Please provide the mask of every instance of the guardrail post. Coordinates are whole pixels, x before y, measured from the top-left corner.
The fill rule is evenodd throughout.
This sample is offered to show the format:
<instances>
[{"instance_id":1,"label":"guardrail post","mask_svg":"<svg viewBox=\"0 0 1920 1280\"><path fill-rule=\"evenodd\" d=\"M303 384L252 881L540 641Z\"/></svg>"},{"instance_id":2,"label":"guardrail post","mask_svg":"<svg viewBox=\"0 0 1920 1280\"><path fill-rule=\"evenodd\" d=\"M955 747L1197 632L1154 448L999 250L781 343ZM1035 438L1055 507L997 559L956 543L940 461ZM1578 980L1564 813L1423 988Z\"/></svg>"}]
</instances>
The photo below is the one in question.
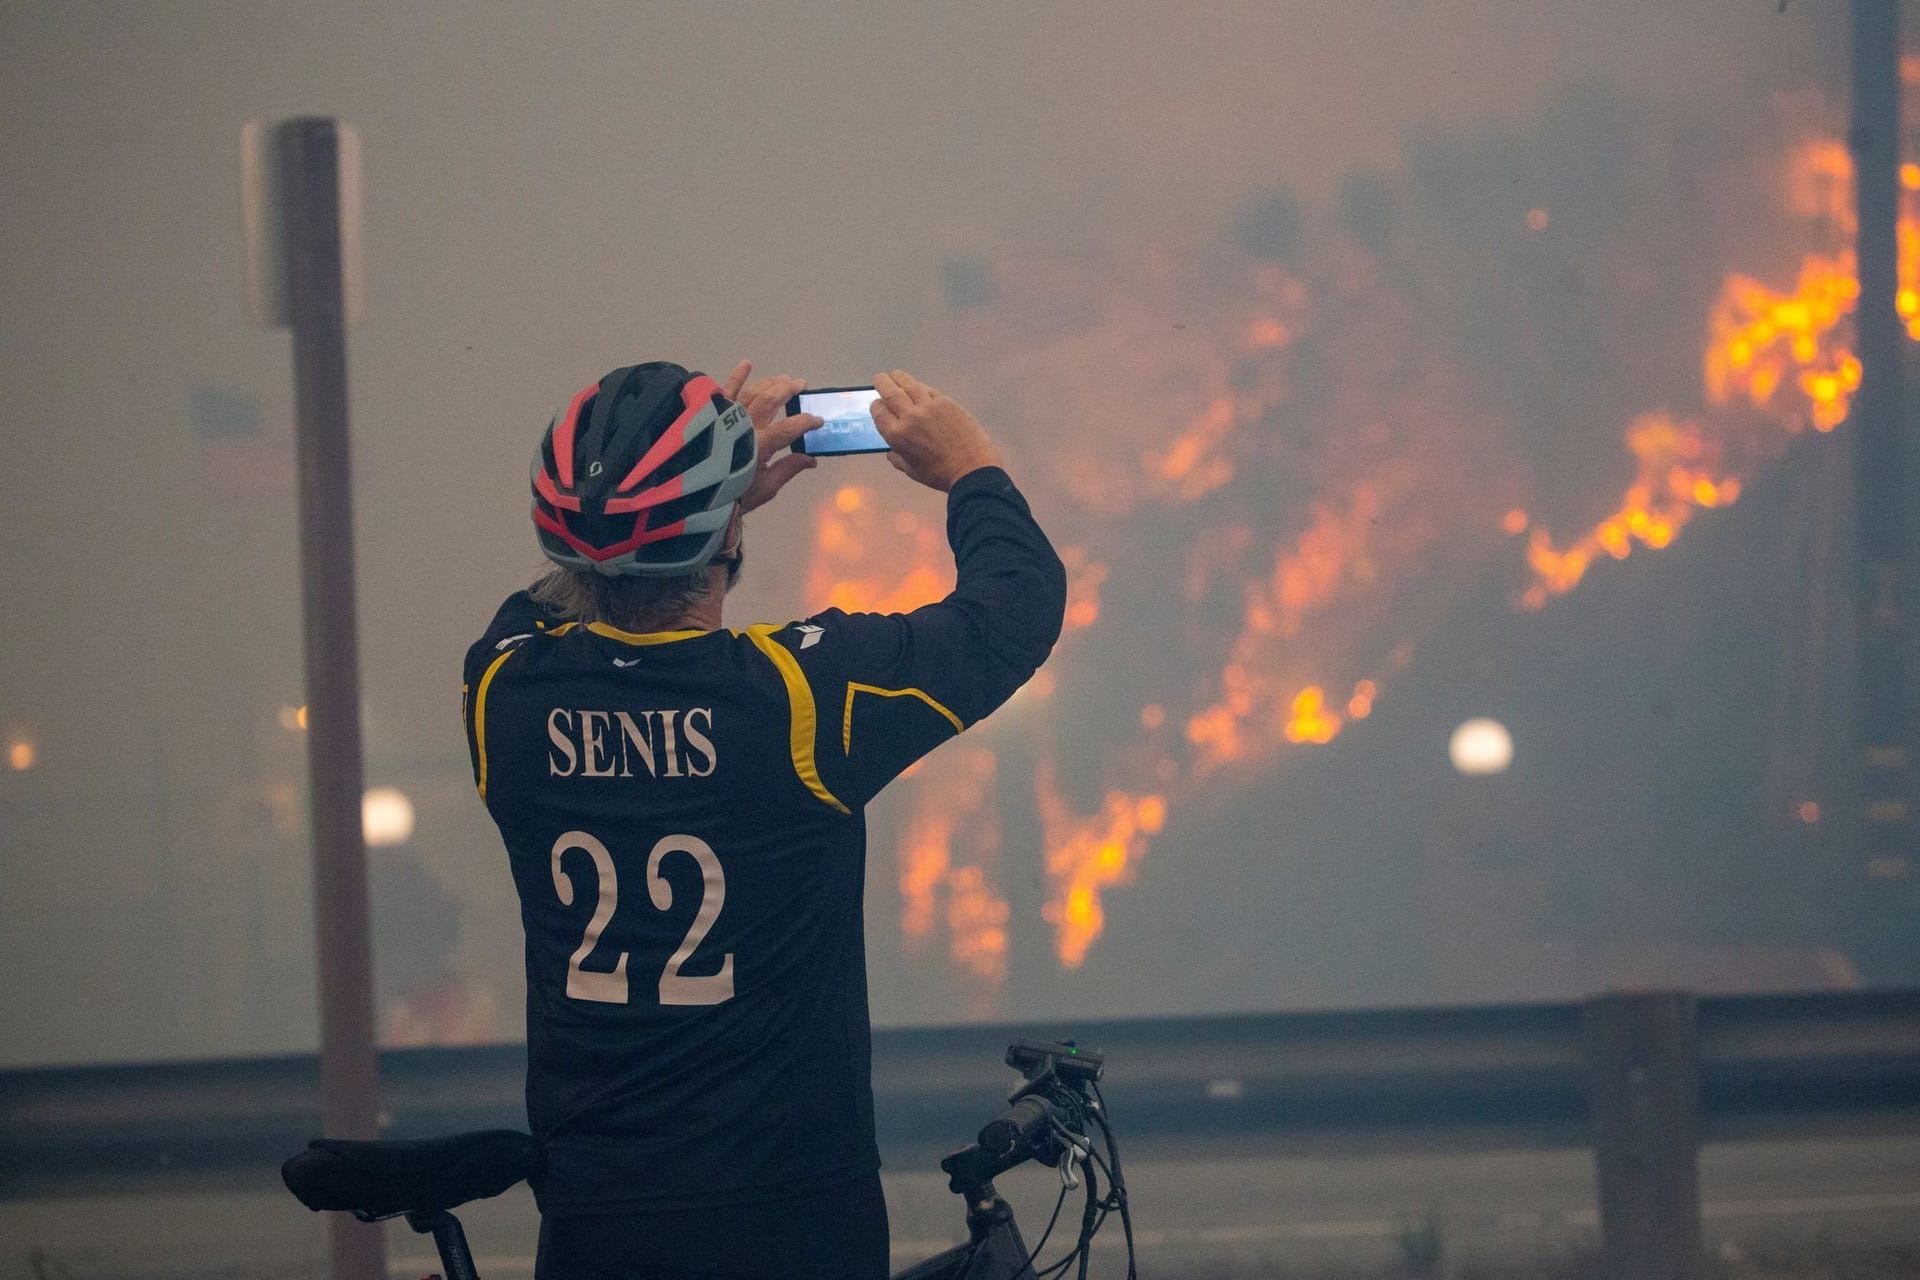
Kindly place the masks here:
<instances>
[{"instance_id":1,"label":"guardrail post","mask_svg":"<svg viewBox=\"0 0 1920 1280\"><path fill-rule=\"evenodd\" d=\"M1606 1274L1613 1280L1698 1280L1701 1274L1701 1239L1697 1160L1699 1129L1699 1074L1695 998L1689 991L1601 995L1587 1000L1582 1009L1582 1029L1595 1142L1597 1185Z\"/></svg>"}]
</instances>

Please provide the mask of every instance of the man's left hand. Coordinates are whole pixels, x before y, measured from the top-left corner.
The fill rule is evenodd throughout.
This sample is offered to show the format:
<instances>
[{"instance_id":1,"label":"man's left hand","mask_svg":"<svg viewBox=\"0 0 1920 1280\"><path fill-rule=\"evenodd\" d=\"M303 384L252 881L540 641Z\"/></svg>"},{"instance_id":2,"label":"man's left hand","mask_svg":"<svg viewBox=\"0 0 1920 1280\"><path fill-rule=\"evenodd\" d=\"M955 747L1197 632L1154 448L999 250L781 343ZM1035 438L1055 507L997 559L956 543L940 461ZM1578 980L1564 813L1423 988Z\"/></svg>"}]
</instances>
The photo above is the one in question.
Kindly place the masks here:
<instances>
[{"instance_id":1,"label":"man's left hand","mask_svg":"<svg viewBox=\"0 0 1920 1280\"><path fill-rule=\"evenodd\" d=\"M822 424L822 418L812 414L784 414L787 402L806 387L805 380L782 374L751 381L751 363L742 360L721 384L726 397L746 407L755 429L757 452L757 473L738 503L743 514L768 503L795 476L816 466L818 460L808 455L785 452L802 434Z\"/></svg>"}]
</instances>

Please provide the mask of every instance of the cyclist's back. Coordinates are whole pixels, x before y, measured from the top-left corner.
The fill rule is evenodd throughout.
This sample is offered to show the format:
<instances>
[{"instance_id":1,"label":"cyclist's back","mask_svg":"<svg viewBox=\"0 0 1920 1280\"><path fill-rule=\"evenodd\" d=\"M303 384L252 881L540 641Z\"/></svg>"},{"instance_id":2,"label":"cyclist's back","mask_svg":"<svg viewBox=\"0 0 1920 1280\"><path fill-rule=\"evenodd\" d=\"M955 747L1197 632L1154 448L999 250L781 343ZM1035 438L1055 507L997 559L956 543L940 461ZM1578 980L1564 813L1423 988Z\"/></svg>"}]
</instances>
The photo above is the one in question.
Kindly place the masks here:
<instances>
[{"instance_id":1,"label":"cyclist's back","mask_svg":"<svg viewBox=\"0 0 1920 1280\"><path fill-rule=\"evenodd\" d=\"M525 592L511 596L466 660L467 714L476 781L509 851L526 934L530 1121L546 1163L535 1185L543 1215L542 1275L649 1274L647 1260L674 1257L656 1273L872 1274L885 1263L884 1206L878 1201L861 910L865 803L913 760L1000 705L1042 662L1057 635L1065 591L1059 564L1004 470L981 464L945 480L958 583L948 599L907 615L820 614L791 625L636 632L567 616ZM648 451L667 438L681 465L738 444L744 414L686 376L651 427L620 442L614 404L644 398L650 383L623 369L576 399L548 431L534 488L560 530L541 521L543 546L564 565L643 538L650 518L593 526L593 513L668 484L631 459L603 459L592 451ZM727 517L707 548L667 547L716 584L712 610L686 616L715 623L749 478L716 484L704 502ZM910 379L881 381L900 409L875 413L913 467L914 429L964 411ZM596 461L628 480L600 495L578 482ZM762 423L760 458L799 431Z\"/></svg>"}]
</instances>

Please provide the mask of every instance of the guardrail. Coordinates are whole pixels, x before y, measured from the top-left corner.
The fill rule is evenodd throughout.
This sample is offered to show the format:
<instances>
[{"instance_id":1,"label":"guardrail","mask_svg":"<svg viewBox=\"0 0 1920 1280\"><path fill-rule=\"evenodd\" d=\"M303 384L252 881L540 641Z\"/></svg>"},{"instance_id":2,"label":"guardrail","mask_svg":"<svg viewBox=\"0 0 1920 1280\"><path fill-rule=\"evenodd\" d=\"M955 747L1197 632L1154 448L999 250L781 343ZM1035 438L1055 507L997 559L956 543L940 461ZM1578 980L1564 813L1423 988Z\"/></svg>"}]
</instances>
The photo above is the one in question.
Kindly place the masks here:
<instances>
[{"instance_id":1,"label":"guardrail","mask_svg":"<svg viewBox=\"0 0 1920 1280\"><path fill-rule=\"evenodd\" d=\"M1073 1038L1110 1054L1108 1092L1130 1144L1229 1132L1292 1142L1595 1146L1605 1235L1618 1268L1639 1278L1693 1274L1676 1262L1698 1239L1692 1156L1696 1143L1852 1123L1920 1122L1920 990L1697 999L1683 992L1601 997L1576 1003L878 1030L874 1036L874 1099L884 1145L896 1153L953 1145L1007 1090L1003 1050L1013 1037ZM306 1055L244 1060L51 1068L0 1072L0 1196L32 1195L57 1186L99 1186L171 1172L211 1173L271 1167L318 1129L318 1059ZM394 1049L380 1055L383 1131L395 1137L523 1123L524 1048Z\"/></svg>"}]
</instances>

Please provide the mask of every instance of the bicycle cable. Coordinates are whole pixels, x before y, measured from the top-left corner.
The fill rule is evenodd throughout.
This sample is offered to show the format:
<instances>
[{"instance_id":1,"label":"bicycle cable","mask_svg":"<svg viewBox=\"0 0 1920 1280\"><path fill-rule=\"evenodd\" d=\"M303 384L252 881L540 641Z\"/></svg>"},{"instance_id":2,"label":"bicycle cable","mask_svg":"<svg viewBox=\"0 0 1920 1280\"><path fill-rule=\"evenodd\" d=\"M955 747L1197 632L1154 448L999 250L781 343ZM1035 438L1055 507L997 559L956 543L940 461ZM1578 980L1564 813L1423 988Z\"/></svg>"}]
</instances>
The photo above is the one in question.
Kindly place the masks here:
<instances>
[{"instance_id":1,"label":"bicycle cable","mask_svg":"<svg viewBox=\"0 0 1920 1280\"><path fill-rule=\"evenodd\" d=\"M1127 1280L1137 1280L1137 1262L1129 1201L1116 1140L1096 1078L1084 1078L1069 1085L1059 1079L1041 1095L1051 1103L1047 1136L1058 1151L1054 1160L1048 1160L1042 1149L1031 1149L1029 1154L1056 1165L1061 1175L1062 1187L1043 1233L1026 1258L1023 1269L1037 1280L1063 1280L1070 1266L1078 1262L1077 1280L1086 1280L1090 1265L1092 1240L1114 1211L1120 1215L1127 1254ZM1036 1262L1059 1222L1067 1192L1076 1186L1075 1165L1084 1173L1086 1197L1078 1239L1058 1260L1036 1270ZM1096 1144L1091 1135L1091 1125L1098 1125L1101 1142ZM1108 1183L1103 1195L1099 1180L1103 1173Z\"/></svg>"},{"instance_id":2,"label":"bicycle cable","mask_svg":"<svg viewBox=\"0 0 1920 1280\"><path fill-rule=\"evenodd\" d=\"M1128 1255L1128 1280L1137 1280L1137 1266L1127 1193L1119 1169L1117 1143L1104 1116L1104 1098L1098 1098L1096 1087L1096 1106L1085 1109L1075 1107L1075 1120L1084 1127L1088 1118L1098 1125L1108 1152L1105 1158L1089 1143L1084 1149L1076 1144L1070 1148L1075 1155L1084 1154L1088 1196L1080 1236L1074 1247L1055 1262L1035 1272L1036 1280L1063 1275L1072 1263L1079 1261L1078 1277L1084 1280L1091 1260L1091 1242L1109 1215L1116 1210L1121 1214ZM1098 1190L1098 1173L1106 1174L1110 1185L1104 1197ZM1057 1201L1055 1213L1057 1218L1060 1205ZM1054 1225L1050 1219L1049 1234Z\"/></svg>"},{"instance_id":3,"label":"bicycle cable","mask_svg":"<svg viewBox=\"0 0 1920 1280\"><path fill-rule=\"evenodd\" d=\"M1069 1187L1063 1182L1049 1221L1040 1238L1026 1259L1024 1267L1030 1269L1049 1238L1058 1220Z\"/></svg>"},{"instance_id":4,"label":"bicycle cable","mask_svg":"<svg viewBox=\"0 0 1920 1280\"><path fill-rule=\"evenodd\" d=\"M1085 1161L1094 1155L1091 1142L1084 1135L1088 1115L1082 1098L1068 1094L1055 1098L1056 1104L1069 1112L1072 1124L1079 1127L1080 1133L1055 1119L1053 1136L1066 1148L1061 1157L1063 1170L1069 1169L1076 1159ZM1034 1271L1036 1280L1043 1280L1060 1273L1077 1259L1082 1261L1081 1276L1085 1275L1085 1259L1092 1232L1098 1229L1096 1211L1098 1201L1097 1180L1091 1162L1084 1163L1088 1204L1083 1216L1081 1233L1073 1248L1056 1261ZM1063 1172L1063 1187L1047 1229L1050 1236L1071 1183ZM1031 1268L1041 1251L1037 1245L1026 1262Z\"/></svg>"},{"instance_id":5,"label":"bicycle cable","mask_svg":"<svg viewBox=\"0 0 1920 1280\"><path fill-rule=\"evenodd\" d=\"M1086 1170L1088 1203L1084 1213L1081 1233L1074 1247L1054 1263L1035 1272L1036 1280L1047 1280L1048 1277L1064 1273L1067 1267L1077 1260L1081 1263L1079 1274L1084 1280L1092 1235L1097 1229L1096 1209L1098 1203L1097 1178L1090 1164Z\"/></svg>"},{"instance_id":6,"label":"bicycle cable","mask_svg":"<svg viewBox=\"0 0 1920 1280\"><path fill-rule=\"evenodd\" d=\"M1094 1116L1098 1124L1111 1161L1111 1167L1107 1170L1112 1189L1110 1195L1116 1200L1128 1255L1127 1280L1137 1280L1135 1247L1127 1192L1122 1174L1116 1139L1107 1118L1107 1105L1096 1080L1090 1083L1095 1102Z\"/></svg>"}]
</instances>

